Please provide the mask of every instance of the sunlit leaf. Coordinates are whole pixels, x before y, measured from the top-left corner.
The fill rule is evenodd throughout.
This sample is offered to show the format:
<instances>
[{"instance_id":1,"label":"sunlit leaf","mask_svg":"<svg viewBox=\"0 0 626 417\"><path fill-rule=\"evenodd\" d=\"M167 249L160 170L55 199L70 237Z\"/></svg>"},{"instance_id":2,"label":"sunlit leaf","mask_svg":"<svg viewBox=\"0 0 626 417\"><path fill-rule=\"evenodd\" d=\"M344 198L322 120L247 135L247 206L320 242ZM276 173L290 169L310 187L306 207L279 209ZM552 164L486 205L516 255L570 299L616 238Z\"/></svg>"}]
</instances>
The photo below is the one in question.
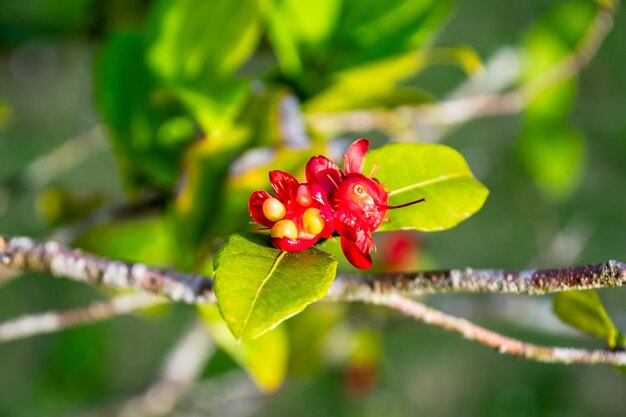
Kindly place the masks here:
<instances>
[{"instance_id":1,"label":"sunlit leaf","mask_svg":"<svg viewBox=\"0 0 626 417\"><path fill-rule=\"evenodd\" d=\"M323 7L319 7L317 2L313 3L290 0L273 0L265 11L270 39L278 56L283 72L287 75L288 81L302 98L308 99L324 91L325 97L311 107L321 107L321 101L331 106L328 110L350 107L347 103L332 103L331 98L347 101L354 92L358 93L350 105L353 109L363 105L359 98L365 94L370 94L364 98L381 97L381 89L388 93L397 82L413 74L422 67L418 55L419 48L428 47L434 36L441 27L449 11L449 1L430 1L394 0L383 3L371 0L361 0L323 1ZM365 93L372 87L372 93Z\"/></svg>"},{"instance_id":2,"label":"sunlit leaf","mask_svg":"<svg viewBox=\"0 0 626 417\"><path fill-rule=\"evenodd\" d=\"M221 317L217 307L213 305L203 305L198 307L200 314L208 328L216 344L233 358L250 376L260 389L266 392L272 392L278 389L286 377L289 355L289 339L284 326L279 326L267 333L253 340L246 340L240 343L233 337L224 321Z\"/></svg>"},{"instance_id":3,"label":"sunlit leaf","mask_svg":"<svg viewBox=\"0 0 626 417\"><path fill-rule=\"evenodd\" d=\"M557 293L554 297L553 306L555 314L564 322L576 328L592 335L606 339L609 348L614 348L623 345L625 341L623 336L613 322L606 311L596 291L594 290L581 290L579 291L567 291Z\"/></svg>"},{"instance_id":4,"label":"sunlit leaf","mask_svg":"<svg viewBox=\"0 0 626 417\"><path fill-rule=\"evenodd\" d=\"M374 107L377 103L381 103L397 94L397 81L407 78L419 70L424 63L416 53L410 52L397 57L376 61L343 71L331 76L331 86L321 92L306 103L304 109L309 112L332 111L339 111L357 107L361 108ZM428 101L429 96L425 93L412 104Z\"/></svg>"},{"instance_id":5,"label":"sunlit leaf","mask_svg":"<svg viewBox=\"0 0 626 417\"><path fill-rule=\"evenodd\" d=\"M149 60L152 68L164 79L192 81L205 80L214 77L228 77L245 61L256 46L258 35L259 0L243 0L236 2L225 0L206 1L202 0L161 0L155 9L152 18L153 41L149 54Z\"/></svg>"},{"instance_id":6,"label":"sunlit leaf","mask_svg":"<svg viewBox=\"0 0 626 417\"><path fill-rule=\"evenodd\" d=\"M270 0L265 13L268 20L269 35L280 62L282 69L287 73L297 73L303 70L300 50L306 47L313 48L327 40L336 23L341 4L340 0L322 0L313 2L294 0Z\"/></svg>"},{"instance_id":7,"label":"sunlit leaf","mask_svg":"<svg viewBox=\"0 0 626 417\"><path fill-rule=\"evenodd\" d=\"M337 262L331 255L313 248L298 252L283 252L271 246L267 235L255 234L231 235L215 255L215 291L221 313L233 335L239 340L252 339L270 330L283 321L301 311L309 304L325 295L335 276Z\"/></svg>"},{"instance_id":8,"label":"sunlit leaf","mask_svg":"<svg viewBox=\"0 0 626 417\"><path fill-rule=\"evenodd\" d=\"M368 153L364 172L368 173L376 163L379 167L376 176L391 193L389 199L389 205L397 205L425 197L427 202L388 212L391 221L383 222L379 230L415 229L423 231L435 231L450 228L469 217L481 208L488 194L488 189L475 178L465 160L456 150L443 145L427 144L399 143L385 146Z\"/></svg>"},{"instance_id":9,"label":"sunlit leaf","mask_svg":"<svg viewBox=\"0 0 626 417\"><path fill-rule=\"evenodd\" d=\"M259 0L245 0L234 2L227 0L187 0L183 1L163 0L155 7L151 20L151 43L148 55L150 67L159 77L188 107L194 114L206 132L211 134L215 131L227 128L243 104L249 86L246 81L235 79L234 73L249 56L257 45L259 34Z\"/></svg>"},{"instance_id":10,"label":"sunlit leaf","mask_svg":"<svg viewBox=\"0 0 626 417\"><path fill-rule=\"evenodd\" d=\"M393 0L382 2L375 0L344 0L344 6L341 17L338 22L333 40L336 50L341 53L332 64L337 70L370 62L421 48L430 46L436 35L443 25L450 11L451 2L447 1L427 0L422 1L404 0Z\"/></svg>"},{"instance_id":11,"label":"sunlit leaf","mask_svg":"<svg viewBox=\"0 0 626 417\"><path fill-rule=\"evenodd\" d=\"M429 65L438 64L448 64L455 65L461 68L467 75L471 76L480 72L483 68L482 61L477 53L473 48L465 46L459 46L455 47L435 47L428 49L422 53L423 57L422 60L426 61Z\"/></svg>"}]
</instances>

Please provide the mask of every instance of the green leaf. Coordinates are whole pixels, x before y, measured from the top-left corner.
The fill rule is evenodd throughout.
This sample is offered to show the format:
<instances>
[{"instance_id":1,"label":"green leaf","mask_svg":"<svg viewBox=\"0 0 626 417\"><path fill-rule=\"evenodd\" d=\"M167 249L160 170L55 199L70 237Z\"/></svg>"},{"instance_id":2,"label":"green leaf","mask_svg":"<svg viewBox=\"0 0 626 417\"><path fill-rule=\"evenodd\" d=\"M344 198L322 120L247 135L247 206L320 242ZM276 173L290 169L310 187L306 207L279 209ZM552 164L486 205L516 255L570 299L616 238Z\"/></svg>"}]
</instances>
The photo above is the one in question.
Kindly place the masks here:
<instances>
[{"instance_id":1,"label":"green leaf","mask_svg":"<svg viewBox=\"0 0 626 417\"><path fill-rule=\"evenodd\" d=\"M331 85L306 103L304 110L308 112L316 112L341 111L357 107L366 108L395 95L398 81L409 77L422 67L423 63L415 52L410 52L402 55L376 61L343 71L333 75Z\"/></svg>"},{"instance_id":2,"label":"green leaf","mask_svg":"<svg viewBox=\"0 0 626 417\"><path fill-rule=\"evenodd\" d=\"M338 53L332 63L334 68L341 69L365 63L430 46L434 38L443 25L449 14L451 7L451 1L429 0L418 1L410 0L393 0L382 2L375 0L344 0L344 7L334 35L332 41L332 46Z\"/></svg>"},{"instance_id":3,"label":"green leaf","mask_svg":"<svg viewBox=\"0 0 626 417\"><path fill-rule=\"evenodd\" d=\"M272 0L267 3L266 16L268 22L269 36L272 42L283 71L290 74L297 73L303 70L300 48L306 46L318 46L327 40L336 23L341 1L337 0L321 0L313 2L294 0Z\"/></svg>"},{"instance_id":4,"label":"green leaf","mask_svg":"<svg viewBox=\"0 0 626 417\"><path fill-rule=\"evenodd\" d=\"M203 305L198 307L200 314L216 344L235 360L250 376L259 388L265 392L270 393L278 389L286 377L289 359L289 339L284 326L278 326L273 330L253 340L247 340L240 343L233 337L224 321L221 317L217 307L213 305Z\"/></svg>"},{"instance_id":5,"label":"green leaf","mask_svg":"<svg viewBox=\"0 0 626 417\"><path fill-rule=\"evenodd\" d=\"M379 230L415 229L423 231L436 231L450 228L469 217L481 208L488 194L488 189L475 178L463 157L456 150L443 145L427 144L397 143L368 152L364 172L368 173L376 163L380 166L375 177L382 182L390 192L389 205L398 205L425 197L427 202L388 212L391 220L382 224Z\"/></svg>"},{"instance_id":6,"label":"green leaf","mask_svg":"<svg viewBox=\"0 0 626 417\"><path fill-rule=\"evenodd\" d=\"M382 2L375 0L342 0L315 2L306 2L295 0L271 0L265 10L269 38L276 52L282 70L288 81L305 101L324 91L325 96L321 101L328 102L331 96L346 102L354 92L358 93L350 105L338 103L330 109L357 108L363 105L360 98L376 83L373 93L365 99L380 98L381 89L389 93L397 82L410 76L422 67L419 57L420 48L427 48L448 15L450 2L446 1L429 0L416 2L412 0L393 0ZM360 88L352 88L359 82ZM373 77L366 74L374 73Z\"/></svg>"},{"instance_id":7,"label":"green leaf","mask_svg":"<svg viewBox=\"0 0 626 417\"><path fill-rule=\"evenodd\" d=\"M146 45L142 36L137 33L128 32L113 35L106 41L96 64L96 96L103 117L111 132L110 138L127 183L132 186L143 184L170 189L174 187L178 173L179 160L185 145L196 135L193 130L161 131L162 127L167 125L168 121L186 119L189 125L191 122L176 98L161 86L145 62Z\"/></svg>"},{"instance_id":8,"label":"green leaf","mask_svg":"<svg viewBox=\"0 0 626 417\"><path fill-rule=\"evenodd\" d=\"M331 255L313 248L298 252L283 252L271 246L267 234L243 234L231 235L218 251L214 259L215 273L215 291L221 313L233 335L239 340L253 339L272 329L281 322L303 310L307 305L325 296L335 276L337 261Z\"/></svg>"},{"instance_id":9,"label":"green leaf","mask_svg":"<svg viewBox=\"0 0 626 417\"><path fill-rule=\"evenodd\" d=\"M613 322L606 311L596 291L592 289L593 290L567 291L558 293L554 296L553 307L555 314L564 322L576 328L592 335L606 339L609 348L622 347L625 341L623 336Z\"/></svg>"},{"instance_id":10,"label":"green leaf","mask_svg":"<svg viewBox=\"0 0 626 417\"><path fill-rule=\"evenodd\" d=\"M229 77L248 57L256 46L259 34L258 20L259 14L259 0L242 0L235 2L228 0L162 0L155 8L155 13L152 17L152 36L154 40L149 53L149 62L157 74L167 80L185 80L189 81L204 80L216 77Z\"/></svg>"},{"instance_id":11,"label":"green leaf","mask_svg":"<svg viewBox=\"0 0 626 417\"><path fill-rule=\"evenodd\" d=\"M232 125L232 120L244 104L248 89L248 82L240 79L235 79L235 72L256 48L259 36L259 0L243 0L235 2L227 0L187 0L181 1L163 0L155 7L151 20L151 42L148 54L148 60L151 68L160 79L194 114L206 133L212 133L219 130L224 131Z\"/></svg>"}]
</instances>

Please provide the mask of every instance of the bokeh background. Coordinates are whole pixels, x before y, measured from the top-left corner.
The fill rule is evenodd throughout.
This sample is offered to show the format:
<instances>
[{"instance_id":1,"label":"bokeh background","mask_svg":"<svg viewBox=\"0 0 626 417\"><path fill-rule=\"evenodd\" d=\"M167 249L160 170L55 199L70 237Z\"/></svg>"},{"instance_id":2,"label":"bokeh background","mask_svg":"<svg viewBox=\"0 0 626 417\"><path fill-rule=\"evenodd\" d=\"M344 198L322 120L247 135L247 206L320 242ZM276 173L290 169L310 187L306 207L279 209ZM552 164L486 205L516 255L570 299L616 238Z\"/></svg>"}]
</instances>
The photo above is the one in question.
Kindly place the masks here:
<instances>
[{"instance_id":1,"label":"bokeh background","mask_svg":"<svg viewBox=\"0 0 626 417\"><path fill-rule=\"evenodd\" d=\"M481 212L451 230L433 234L399 233L379 236L379 269L474 267L529 268L591 263L626 258L626 59L626 17L618 9L613 28L587 67L541 92L524 108L510 114L449 124L401 117L383 128L364 119L362 132L327 123L330 116L362 109L390 114L400 106L418 108L453 98L510 91L540 76L561 59L574 53L601 7L613 7L608 1L466 1L395 0L390 2L330 0L303 6L291 1L190 1L0 0L0 234L51 237L111 257L210 273L210 255L224 235L249 228L245 202L251 189L265 188L268 166L299 170L309 155L328 151L338 157L354 137L367 136L378 146L393 140L441 142L458 149L491 193ZM172 415L287 416L617 416L626 413L626 376L608 367L545 365L504 356L453 335L371 307L321 304L311 307L279 328L282 349L289 345L288 374L280 389L270 394L258 388L247 375L255 367L217 346L210 356L200 378ZM0 344L0 416L77 416L114 415L128 399L144 391L157 377L167 353L199 315L192 306L170 305L96 324ZM441 295L426 298L425 302L514 336L537 343L601 348L606 343L565 326L552 314L551 297ZM0 281L0 320L28 313L79 307L114 294L37 274ZM624 289L598 291L616 326L626 329Z\"/></svg>"}]
</instances>

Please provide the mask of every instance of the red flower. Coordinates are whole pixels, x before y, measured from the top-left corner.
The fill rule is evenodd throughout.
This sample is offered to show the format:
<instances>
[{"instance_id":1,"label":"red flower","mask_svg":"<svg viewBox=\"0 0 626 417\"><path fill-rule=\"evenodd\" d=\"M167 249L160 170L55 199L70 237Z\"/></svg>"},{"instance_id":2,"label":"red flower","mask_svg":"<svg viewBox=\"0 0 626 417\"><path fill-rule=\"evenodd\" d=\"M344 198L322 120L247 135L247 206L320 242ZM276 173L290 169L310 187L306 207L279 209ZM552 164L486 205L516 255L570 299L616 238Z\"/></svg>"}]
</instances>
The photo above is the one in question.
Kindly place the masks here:
<instances>
[{"instance_id":1,"label":"red flower","mask_svg":"<svg viewBox=\"0 0 626 417\"><path fill-rule=\"evenodd\" d=\"M344 172L340 170L335 163L321 155L313 157L308 161L306 168L307 183L300 183L290 174L280 171L271 171L269 175L276 197L264 191L255 191L250 197L248 205L250 214L257 223L269 229L272 242L275 247L285 251L299 251L310 247L321 238L330 238L335 230L339 235L342 249L347 259L357 268L366 269L372 267L371 250L375 249L372 234L386 218L386 210L403 207L423 201L422 199L397 206L387 206L388 193L380 182L372 177L375 170L368 176L363 175L365 155L369 147L369 140L360 138L350 146L344 157Z\"/></svg>"},{"instance_id":2,"label":"red flower","mask_svg":"<svg viewBox=\"0 0 626 417\"><path fill-rule=\"evenodd\" d=\"M387 206L388 193L380 182L373 177L374 169L369 176L363 175L365 156L370 144L368 140L363 138L354 142L349 148L344 157L344 169L343 173L332 161L321 155L310 159L306 167L306 173L307 181L311 184L319 184L327 194L334 214L334 221L336 230L340 236L340 243L345 256L356 267L362 269L368 269L373 265L370 253L375 247L372 234L386 218L386 213L388 209L400 208L423 201L423 199L398 206Z\"/></svg>"},{"instance_id":3,"label":"red flower","mask_svg":"<svg viewBox=\"0 0 626 417\"><path fill-rule=\"evenodd\" d=\"M267 227L270 231L270 235L273 245L279 249L292 252L307 249L318 241L320 237L329 238L334 230L333 214L324 189L319 184L300 184L295 177L288 173L280 171L271 171L268 178L277 196L273 196L265 191L257 191L251 194L248 204L249 213L257 223Z\"/></svg>"}]
</instances>

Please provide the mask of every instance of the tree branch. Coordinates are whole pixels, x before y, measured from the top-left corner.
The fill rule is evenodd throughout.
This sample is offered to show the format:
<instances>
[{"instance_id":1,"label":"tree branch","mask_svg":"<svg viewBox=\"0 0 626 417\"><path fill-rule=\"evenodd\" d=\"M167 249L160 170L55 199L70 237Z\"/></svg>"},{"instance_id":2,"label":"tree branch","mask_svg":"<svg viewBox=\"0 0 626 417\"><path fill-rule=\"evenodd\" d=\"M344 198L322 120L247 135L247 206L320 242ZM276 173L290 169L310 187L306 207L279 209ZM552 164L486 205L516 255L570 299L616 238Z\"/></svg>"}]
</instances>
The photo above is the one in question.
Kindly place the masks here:
<instances>
[{"instance_id":1,"label":"tree branch","mask_svg":"<svg viewBox=\"0 0 626 417\"><path fill-rule=\"evenodd\" d=\"M108 259L68 248L54 241L38 242L26 237L16 237L8 238L0 235L0 265L13 270L29 272L44 272L58 278L65 278L93 285L103 285L120 289L135 289L165 296L173 300L194 304L214 302L215 298L212 289L212 281L202 276L162 270L149 267L140 263L130 263Z\"/></svg>"},{"instance_id":2,"label":"tree branch","mask_svg":"<svg viewBox=\"0 0 626 417\"><path fill-rule=\"evenodd\" d=\"M120 296L108 301L95 302L85 307L62 311L53 311L37 314L24 315L15 319L0 323L0 342L4 342L16 340L39 334L51 333L75 326L92 323L105 320L118 315L124 314L168 301L162 297L143 293L132 294Z\"/></svg>"},{"instance_id":3,"label":"tree branch","mask_svg":"<svg viewBox=\"0 0 626 417\"><path fill-rule=\"evenodd\" d=\"M570 290L622 286L626 284L626 262L609 261L605 263L586 266L539 270L460 269L371 275L338 275L325 298L330 301L358 301L387 306L422 321L460 334L469 339L497 348L499 352L545 362L626 365L626 353L537 346L505 337L464 320L438 311L403 297L403 295L417 295L442 292L538 294ZM94 285L104 285L116 288L132 288L164 296L174 300L192 304L213 303L215 299L210 278L156 269L142 264L121 262L70 249L55 242L36 242L28 238L0 236L0 265L13 270L48 273L57 278L66 278ZM17 338L20 334L15 323L28 322L27 317L0 326L0 336L4 332L6 338ZM101 319L108 317L106 313L91 313L91 318ZM55 331L54 325L43 323L38 327ZM21 334L34 334L27 330ZM101 307L92 307L96 312Z\"/></svg>"},{"instance_id":4,"label":"tree branch","mask_svg":"<svg viewBox=\"0 0 626 417\"><path fill-rule=\"evenodd\" d=\"M371 275L338 275L326 298L341 300L359 299L365 296L394 293L408 295L417 295L446 292L465 293L500 293L538 295L561 291L626 286L626 263L612 260L605 263L583 266L551 269L515 270L489 269L474 269L470 268Z\"/></svg>"},{"instance_id":5,"label":"tree branch","mask_svg":"<svg viewBox=\"0 0 626 417\"><path fill-rule=\"evenodd\" d=\"M383 294L395 293L407 295L417 295L446 292L467 293L506 293L535 295L570 290L626 286L626 263L612 260L605 263L584 266L553 269L520 270L478 269L469 268L370 275L338 275L326 296L328 300L347 301ZM214 303L215 299L211 280L203 276L163 270L150 267L140 263L130 263L112 260L68 248L53 241L37 242L27 237L6 237L0 235L0 265L15 271L44 272L58 278L66 278L93 285L103 285L115 288L137 289L167 297L172 300L193 304Z\"/></svg>"},{"instance_id":6,"label":"tree branch","mask_svg":"<svg viewBox=\"0 0 626 417\"><path fill-rule=\"evenodd\" d=\"M439 327L445 330L454 332L468 339L496 349L500 353L540 362L566 364L603 364L621 366L626 365L626 352L620 351L598 350L589 350L573 348L542 346L524 342L492 331L464 319L447 314L396 294L389 294L370 299L361 300L370 303L385 306L427 324Z\"/></svg>"}]
</instances>

